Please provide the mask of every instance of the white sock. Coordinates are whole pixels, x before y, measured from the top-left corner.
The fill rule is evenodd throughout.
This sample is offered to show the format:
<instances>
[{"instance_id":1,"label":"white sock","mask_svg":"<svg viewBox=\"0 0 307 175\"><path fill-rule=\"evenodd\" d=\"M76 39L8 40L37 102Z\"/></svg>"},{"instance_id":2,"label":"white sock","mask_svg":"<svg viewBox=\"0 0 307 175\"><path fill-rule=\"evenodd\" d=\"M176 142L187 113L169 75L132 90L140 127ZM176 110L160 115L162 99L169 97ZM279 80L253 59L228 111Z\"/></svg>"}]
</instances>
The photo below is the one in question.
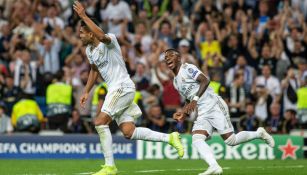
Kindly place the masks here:
<instances>
[{"instance_id":1,"label":"white sock","mask_svg":"<svg viewBox=\"0 0 307 175\"><path fill-rule=\"evenodd\" d=\"M114 162L112 146L112 136L108 125L100 125L95 127L99 135L100 140L102 148L102 151L104 155L105 161L105 165L112 166L114 166Z\"/></svg>"},{"instance_id":2,"label":"white sock","mask_svg":"<svg viewBox=\"0 0 307 175\"><path fill-rule=\"evenodd\" d=\"M169 134L162 133L150 130L150 129L142 127L136 127L132 136L131 139L137 140L141 140L154 141L164 142L168 143L169 141Z\"/></svg>"},{"instance_id":3,"label":"white sock","mask_svg":"<svg viewBox=\"0 0 307 175\"><path fill-rule=\"evenodd\" d=\"M196 148L198 152L201 156L202 159L206 161L209 166L213 166L218 165L218 164L214 156L213 152L208 144L205 142L206 136L202 134L194 134L192 137L192 145Z\"/></svg>"},{"instance_id":4,"label":"white sock","mask_svg":"<svg viewBox=\"0 0 307 175\"><path fill-rule=\"evenodd\" d=\"M233 134L225 140L225 143L231 146L237 145L241 143L247 142L254 139L259 138L260 138L260 136L258 132L254 131L242 131L236 134Z\"/></svg>"}]
</instances>

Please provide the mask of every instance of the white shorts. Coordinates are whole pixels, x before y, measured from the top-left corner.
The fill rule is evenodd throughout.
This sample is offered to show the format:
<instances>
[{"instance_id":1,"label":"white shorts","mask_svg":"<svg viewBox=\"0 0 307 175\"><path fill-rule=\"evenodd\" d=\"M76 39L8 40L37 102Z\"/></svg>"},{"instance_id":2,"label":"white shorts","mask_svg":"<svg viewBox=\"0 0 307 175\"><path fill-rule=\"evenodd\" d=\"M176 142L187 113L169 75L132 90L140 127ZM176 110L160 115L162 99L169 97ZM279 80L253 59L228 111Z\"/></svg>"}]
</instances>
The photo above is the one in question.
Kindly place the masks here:
<instances>
[{"instance_id":1,"label":"white shorts","mask_svg":"<svg viewBox=\"0 0 307 175\"><path fill-rule=\"evenodd\" d=\"M207 110L202 110L202 108L204 109L207 107L203 105L198 105L198 115L195 121L193 126L192 131L201 130L205 130L210 135L212 135L213 129L216 129L219 134L225 134L234 131L230 118L228 107L227 105L222 98L218 96L217 98L218 98L217 102L211 109Z\"/></svg>"},{"instance_id":2,"label":"white shorts","mask_svg":"<svg viewBox=\"0 0 307 175\"><path fill-rule=\"evenodd\" d=\"M137 117L141 116L142 113L138 105L133 102L135 94L135 89L131 88L128 88L122 87L118 89L113 91L109 91L107 94L101 110L101 112L103 112L109 115L112 119L116 121L118 125L125 122L134 122L134 121Z\"/></svg>"}]
</instances>

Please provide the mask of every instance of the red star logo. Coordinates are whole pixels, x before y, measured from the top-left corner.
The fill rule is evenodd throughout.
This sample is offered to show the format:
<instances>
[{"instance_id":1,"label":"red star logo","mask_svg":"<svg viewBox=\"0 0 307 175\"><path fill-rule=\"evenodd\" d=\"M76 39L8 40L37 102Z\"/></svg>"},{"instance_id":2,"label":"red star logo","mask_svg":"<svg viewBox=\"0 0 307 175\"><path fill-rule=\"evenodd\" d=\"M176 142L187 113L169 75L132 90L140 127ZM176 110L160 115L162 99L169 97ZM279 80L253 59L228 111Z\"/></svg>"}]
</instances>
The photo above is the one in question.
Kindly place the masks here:
<instances>
[{"instance_id":1,"label":"red star logo","mask_svg":"<svg viewBox=\"0 0 307 175\"><path fill-rule=\"evenodd\" d=\"M288 139L286 145L280 146L279 145L279 149L283 152L282 158L283 160L287 158L288 157L292 157L290 158L295 159L297 158L296 156L296 152L299 148L299 146L293 145L292 141L290 140L292 139Z\"/></svg>"}]
</instances>

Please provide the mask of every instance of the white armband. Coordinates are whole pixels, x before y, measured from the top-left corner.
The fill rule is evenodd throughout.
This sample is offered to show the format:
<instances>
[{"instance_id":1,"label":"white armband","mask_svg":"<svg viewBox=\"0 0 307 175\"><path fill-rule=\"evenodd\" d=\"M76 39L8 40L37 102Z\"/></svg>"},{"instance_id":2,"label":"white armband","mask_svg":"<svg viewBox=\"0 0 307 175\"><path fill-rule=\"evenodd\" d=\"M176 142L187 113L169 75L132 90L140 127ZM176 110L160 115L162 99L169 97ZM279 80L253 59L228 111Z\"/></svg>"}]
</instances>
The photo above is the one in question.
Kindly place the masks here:
<instances>
[{"instance_id":1,"label":"white armband","mask_svg":"<svg viewBox=\"0 0 307 175\"><path fill-rule=\"evenodd\" d=\"M198 101L200 97L196 96L195 96L192 98L194 99L192 100L197 102Z\"/></svg>"}]
</instances>

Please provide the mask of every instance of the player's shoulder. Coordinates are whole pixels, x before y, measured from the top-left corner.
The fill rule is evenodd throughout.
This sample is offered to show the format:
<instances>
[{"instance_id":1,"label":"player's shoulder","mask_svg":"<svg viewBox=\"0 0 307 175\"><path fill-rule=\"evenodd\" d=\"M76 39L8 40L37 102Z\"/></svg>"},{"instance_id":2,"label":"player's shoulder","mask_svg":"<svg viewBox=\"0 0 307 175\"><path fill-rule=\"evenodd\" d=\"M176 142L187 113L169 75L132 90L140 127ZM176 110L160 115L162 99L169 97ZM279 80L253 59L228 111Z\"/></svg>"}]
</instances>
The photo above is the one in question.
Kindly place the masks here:
<instances>
[{"instance_id":1,"label":"player's shoulder","mask_svg":"<svg viewBox=\"0 0 307 175\"><path fill-rule=\"evenodd\" d=\"M183 68L186 69L193 68L197 68L198 70L197 66L196 66L193 64L187 63L183 63Z\"/></svg>"},{"instance_id":2,"label":"player's shoulder","mask_svg":"<svg viewBox=\"0 0 307 175\"><path fill-rule=\"evenodd\" d=\"M118 40L116 39L116 35L112 33L106 33L105 35L109 37L111 40L111 42L114 41Z\"/></svg>"},{"instance_id":3,"label":"player's shoulder","mask_svg":"<svg viewBox=\"0 0 307 175\"><path fill-rule=\"evenodd\" d=\"M198 71L200 70L196 67L198 66L192 65L194 64L184 63L182 67L183 67L183 69L189 73L192 73L196 71Z\"/></svg>"}]
</instances>

